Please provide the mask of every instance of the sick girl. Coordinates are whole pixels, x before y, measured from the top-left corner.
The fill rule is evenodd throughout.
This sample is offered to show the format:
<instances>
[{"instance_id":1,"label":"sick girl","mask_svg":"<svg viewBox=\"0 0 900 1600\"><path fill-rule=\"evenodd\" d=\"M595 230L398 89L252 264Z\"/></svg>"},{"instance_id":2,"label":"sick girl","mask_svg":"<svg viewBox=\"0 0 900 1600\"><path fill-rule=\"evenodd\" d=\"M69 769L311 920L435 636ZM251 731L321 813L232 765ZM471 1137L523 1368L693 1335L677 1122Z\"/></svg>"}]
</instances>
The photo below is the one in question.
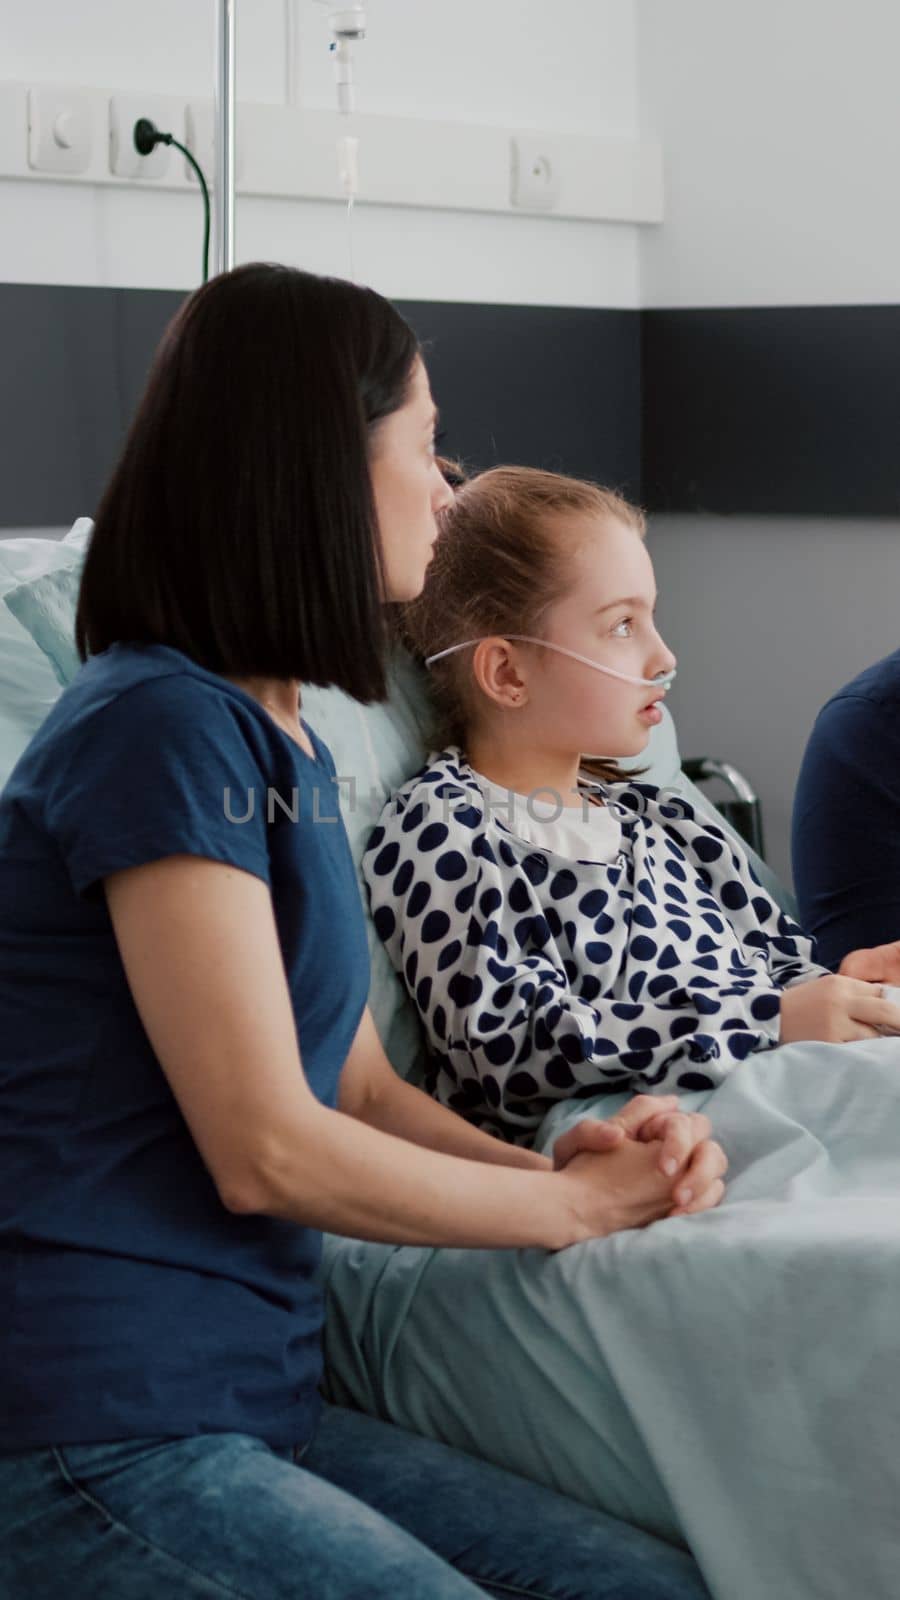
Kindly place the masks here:
<instances>
[{"instance_id":1,"label":"sick girl","mask_svg":"<svg viewBox=\"0 0 900 1600\"><path fill-rule=\"evenodd\" d=\"M430 1052L428 1087L435 1097L480 1126L516 1143L529 1143L550 1105L561 1099L629 1089L657 1092L709 1090L750 1054L798 1039L853 1040L900 1029L900 1012L875 984L829 973L814 962L811 943L762 888L739 844L682 799L623 775L614 760L642 753L675 672L675 659L655 627L656 592L641 513L618 496L591 484L527 468L498 468L466 483L446 510L424 589L401 613L405 640L430 670L437 725L428 763L387 804L363 860L375 923L422 1019Z\"/></svg>"}]
</instances>

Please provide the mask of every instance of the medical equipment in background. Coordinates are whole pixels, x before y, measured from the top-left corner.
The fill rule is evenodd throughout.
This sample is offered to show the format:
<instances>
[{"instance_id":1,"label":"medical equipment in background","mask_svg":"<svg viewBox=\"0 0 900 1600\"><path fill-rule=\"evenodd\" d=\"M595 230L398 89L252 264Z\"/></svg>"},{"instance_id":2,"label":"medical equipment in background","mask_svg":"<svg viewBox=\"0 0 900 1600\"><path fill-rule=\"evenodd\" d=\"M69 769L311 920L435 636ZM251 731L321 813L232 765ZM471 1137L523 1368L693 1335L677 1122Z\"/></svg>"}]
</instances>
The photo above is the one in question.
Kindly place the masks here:
<instances>
[{"instance_id":1,"label":"medical equipment in background","mask_svg":"<svg viewBox=\"0 0 900 1600\"><path fill-rule=\"evenodd\" d=\"M329 7L329 25L332 37L330 46L333 62L337 96L337 107L340 115L350 117L356 109L353 67L355 46L367 36L367 12L363 0L356 0L351 4L334 4L332 0L316 0ZM352 206L358 192L358 137L348 134L339 137L337 143L338 173L341 191L348 201L348 227L352 227ZM352 237L351 233L351 277L352 273Z\"/></svg>"},{"instance_id":2,"label":"medical equipment in background","mask_svg":"<svg viewBox=\"0 0 900 1600\"><path fill-rule=\"evenodd\" d=\"M135 148L141 156L149 156L158 144L174 145L183 154L199 179L204 206L203 283L209 276L210 211L214 224L214 271L228 271L234 264L236 62L235 58L235 0L216 0L216 78L214 140L215 170L212 207L207 179L192 153L170 131L158 128L149 116L136 119L132 135ZM331 0L316 0L327 5L339 114L349 117L355 108L354 48L367 34L367 12L362 0L339 6ZM348 202L348 224L351 274L353 278L352 209L358 190L358 138L348 133L337 139L338 182Z\"/></svg>"},{"instance_id":3,"label":"medical equipment in background","mask_svg":"<svg viewBox=\"0 0 900 1600\"><path fill-rule=\"evenodd\" d=\"M696 784L714 781L724 785L729 792L729 798L715 800L715 805L738 831L761 859L765 859L765 851L761 804L758 795L746 777L730 762L705 757L682 760L682 770L687 778Z\"/></svg>"},{"instance_id":4,"label":"medical equipment in background","mask_svg":"<svg viewBox=\"0 0 900 1600\"><path fill-rule=\"evenodd\" d=\"M235 64L235 0L216 0L216 84L215 103L214 258L216 273L230 270L234 264L235 156L235 107L236 87Z\"/></svg>"},{"instance_id":5,"label":"medical equipment in background","mask_svg":"<svg viewBox=\"0 0 900 1600\"><path fill-rule=\"evenodd\" d=\"M359 0L349 5L337 5L328 0L319 0L320 4L329 4L329 24L332 35L331 52L333 57L338 109L343 115L351 115L355 110L355 85L353 75L353 47L366 36L367 20L365 5Z\"/></svg>"},{"instance_id":6,"label":"medical equipment in background","mask_svg":"<svg viewBox=\"0 0 900 1600\"><path fill-rule=\"evenodd\" d=\"M215 226L214 255L216 273L228 270L234 265L235 134L235 0L216 0L216 78L214 146L215 172L213 215ZM182 153L198 177L204 206L204 227L202 281L206 283L209 273L210 195L205 175L190 150L170 132L158 129L150 117L136 119L133 130L133 144L140 155L149 156L158 144L172 145Z\"/></svg>"}]
</instances>

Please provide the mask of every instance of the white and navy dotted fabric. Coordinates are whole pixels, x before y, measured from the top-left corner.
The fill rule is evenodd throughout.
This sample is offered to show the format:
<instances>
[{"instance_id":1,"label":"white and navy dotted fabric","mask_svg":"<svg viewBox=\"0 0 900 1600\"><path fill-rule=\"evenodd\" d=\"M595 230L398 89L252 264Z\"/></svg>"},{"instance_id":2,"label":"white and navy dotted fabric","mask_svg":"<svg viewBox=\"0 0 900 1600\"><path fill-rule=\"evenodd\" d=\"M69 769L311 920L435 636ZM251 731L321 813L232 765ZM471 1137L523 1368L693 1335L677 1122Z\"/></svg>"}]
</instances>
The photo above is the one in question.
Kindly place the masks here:
<instances>
[{"instance_id":1,"label":"white and navy dotted fabric","mask_svg":"<svg viewBox=\"0 0 900 1600\"><path fill-rule=\"evenodd\" d=\"M600 789L621 818L621 849L613 861L570 860L516 836L486 799L483 782L452 745L406 783L385 807L362 860L374 923L424 1022L431 1058L426 1087L443 1103L507 1139L527 1143L553 1101L622 1090L669 1092L710 1088L747 1055L778 1043L781 989L824 974L812 961L812 944L760 886L743 852L681 799L637 782Z\"/></svg>"}]
</instances>

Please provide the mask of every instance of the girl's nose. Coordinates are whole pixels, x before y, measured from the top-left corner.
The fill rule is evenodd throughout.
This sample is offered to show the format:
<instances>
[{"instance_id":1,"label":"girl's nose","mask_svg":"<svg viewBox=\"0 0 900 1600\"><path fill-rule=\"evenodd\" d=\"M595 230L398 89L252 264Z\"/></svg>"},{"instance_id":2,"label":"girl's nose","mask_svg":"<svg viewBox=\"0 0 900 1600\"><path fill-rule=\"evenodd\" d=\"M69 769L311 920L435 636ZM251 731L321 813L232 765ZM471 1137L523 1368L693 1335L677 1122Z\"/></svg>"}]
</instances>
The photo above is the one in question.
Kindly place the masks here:
<instances>
[{"instance_id":1,"label":"girl's nose","mask_svg":"<svg viewBox=\"0 0 900 1600\"><path fill-rule=\"evenodd\" d=\"M677 664L677 659L657 632L658 651L654 658L655 664L655 673L650 675L659 675L675 671Z\"/></svg>"}]
</instances>

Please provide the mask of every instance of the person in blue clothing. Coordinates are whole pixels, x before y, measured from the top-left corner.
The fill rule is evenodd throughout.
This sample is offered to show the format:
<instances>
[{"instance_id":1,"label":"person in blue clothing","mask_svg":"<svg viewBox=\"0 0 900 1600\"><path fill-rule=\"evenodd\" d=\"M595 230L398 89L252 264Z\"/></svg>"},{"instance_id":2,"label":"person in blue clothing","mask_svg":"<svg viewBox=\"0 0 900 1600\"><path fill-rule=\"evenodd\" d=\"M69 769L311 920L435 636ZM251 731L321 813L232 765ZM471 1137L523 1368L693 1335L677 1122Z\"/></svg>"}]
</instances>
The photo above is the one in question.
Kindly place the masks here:
<instances>
[{"instance_id":1,"label":"person in blue clothing","mask_svg":"<svg viewBox=\"0 0 900 1600\"><path fill-rule=\"evenodd\" d=\"M320 1400L320 1230L398 1243L555 1249L667 1215L679 1182L717 1203L725 1161L706 1120L639 1096L612 1126L586 1121L557 1143L553 1162L483 1134L391 1071L366 1004L369 973L364 921L329 752L301 715L303 684L335 684L363 703L385 695L386 604L420 592L435 536L435 514L451 497L434 457L435 408L414 333L372 290L260 263L220 276L186 301L164 338L123 452L100 506L81 584L76 631L82 666L19 761L0 799L0 1591L6 1599L215 1596L433 1599L485 1592L568 1597L699 1596L707 1592L690 1555L487 1464Z\"/></svg>"},{"instance_id":2,"label":"person in blue clothing","mask_svg":"<svg viewBox=\"0 0 900 1600\"><path fill-rule=\"evenodd\" d=\"M849 976L900 985L900 744L897 733L900 704L900 654L899 650L865 670L830 699L819 714L808 741L795 792L792 827L793 869L801 923L815 939L819 961Z\"/></svg>"}]
</instances>

